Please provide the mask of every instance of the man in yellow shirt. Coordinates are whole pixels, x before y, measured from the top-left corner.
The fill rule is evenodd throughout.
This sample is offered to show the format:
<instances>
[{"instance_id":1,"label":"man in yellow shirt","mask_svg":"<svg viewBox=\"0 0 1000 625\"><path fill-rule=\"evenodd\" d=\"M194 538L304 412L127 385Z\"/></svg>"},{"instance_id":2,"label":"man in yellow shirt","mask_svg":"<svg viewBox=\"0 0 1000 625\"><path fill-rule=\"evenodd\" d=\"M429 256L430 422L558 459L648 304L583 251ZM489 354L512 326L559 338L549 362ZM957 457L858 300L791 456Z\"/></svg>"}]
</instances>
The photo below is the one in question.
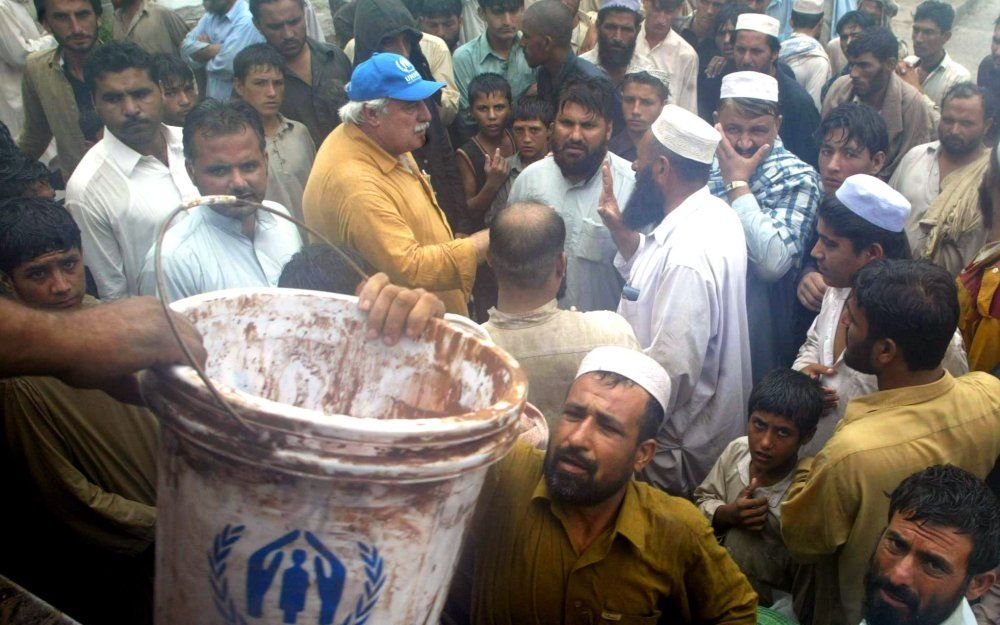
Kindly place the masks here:
<instances>
[{"instance_id":1,"label":"man in yellow shirt","mask_svg":"<svg viewBox=\"0 0 1000 625\"><path fill-rule=\"evenodd\" d=\"M901 260L878 260L867 265L855 275L853 291L847 302L844 360L849 367L877 377L879 391L850 401L837 430L815 458L802 459L782 510L782 535L793 558L815 563L815 595L799 609L798 620L816 625L854 625L860 621L865 571L889 512L887 495L908 475L934 464L953 464L985 479L1000 454L1000 380L984 373L972 373L955 379L940 366L955 331L959 314L956 286L948 271L925 262Z\"/></svg>"},{"instance_id":2,"label":"man in yellow shirt","mask_svg":"<svg viewBox=\"0 0 1000 625\"><path fill-rule=\"evenodd\" d=\"M303 206L307 224L323 233L335 243L342 243L358 252L369 266L386 273L396 285L433 291L443 300L448 312L468 315L467 302L478 264L484 261L489 233L484 230L465 238L455 239L426 176L419 170L410 152L424 144L430 115L423 100L442 88L444 84L425 80L404 56L381 52L356 67L347 91L350 102L339 111L343 123L330 134L318 153L304 193Z\"/></svg>"}]
</instances>

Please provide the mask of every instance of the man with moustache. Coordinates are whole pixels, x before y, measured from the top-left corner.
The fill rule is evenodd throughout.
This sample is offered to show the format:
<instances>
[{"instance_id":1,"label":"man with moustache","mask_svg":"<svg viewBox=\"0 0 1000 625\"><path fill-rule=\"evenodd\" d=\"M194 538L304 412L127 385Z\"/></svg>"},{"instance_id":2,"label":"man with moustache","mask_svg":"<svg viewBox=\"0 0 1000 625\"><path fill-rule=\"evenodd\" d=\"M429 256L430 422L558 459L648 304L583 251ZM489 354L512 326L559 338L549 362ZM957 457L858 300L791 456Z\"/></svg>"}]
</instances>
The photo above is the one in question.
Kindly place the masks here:
<instances>
[{"instance_id":1,"label":"man with moustache","mask_svg":"<svg viewBox=\"0 0 1000 625\"><path fill-rule=\"evenodd\" d=\"M592 351L582 360L544 454L523 442L489 470L468 537L466 556L452 591L453 604L472 611L470 621L476 625L518 625L526 623L576 623L617 622L749 625L756 622L756 598L746 579L714 537L711 527L690 502L668 495L633 478L654 456L657 436L671 393L671 379L655 360L625 347L605 346ZM456 596L471 574L471 601Z\"/></svg>"},{"instance_id":2,"label":"man with moustache","mask_svg":"<svg viewBox=\"0 0 1000 625\"><path fill-rule=\"evenodd\" d=\"M622 278L614 266L615 246L597 211L603 188L600 167L605 161L610 166L614 198L622 205L627 202L634 185L634 176L629 162L607 150L612 134L612 123L608 112L621 107L616 101L614 87L606 77L576 78L564 86L560 93L552 134L552 154L524 169L511 188L508 202L535 202L554 207L565 221L567 230L566 251L568 259L566 292L559 302L561 308L575 307L581 311L616 310L621 296Z\"/></svg>"},{"instance_id":3,"label":"man with moustache","mask_svg":"<svg viewBox=\"0 0 1000 625\"><path fill-rule=\"evenodd\" d=\"M255 26L246 0L203 0L206 12L184 39L180 48L181 57L193 68L204 68L207 74L206 97L225 100L231 96L233 79L232 62L236 55L247 46L265 42L263 35Z\"/></svg>"},{"instance_id":4,"label":"man with moustache","mask_svg":"<svg viewBox=\"0 0 1000 625\"><path fill-rule=\"evenodd\" d=\"M292 222L257 208L256 202L287 215L287 209L279 204L264 200L267 188L268 166L264 130L258 114L243 101L221 102L209 99L191 111L186 118L184 130L184 150L187 170L202 196L229 195L245 200L248 204L226 205L201 205L191 210L186 218L168 231L164 238L161 251L165 292L157 293L155 248L149 250L142 273L139 292L144 295L157 294L167 302L226 288L276 286L284 265L303 246L297 227Z\"/></svg>"},{"instance_id":5,"label":"man with moustache","mask_svg":"<svg viewBox=\"0 0 1000 625\"><path fill-rule=\"evenodd\" d=\"M162 91L153 78L153 57L132 42L109 43L95 51L84 64L84 76L105 129L103 138L86 154L67 184L66 205L80 226L86 262L93 276L101 299L112 300L138 294L139 274L148 250L152 247L161 221L181 203L198 196L185 169L180 129L162 124Z\"/></svg>"},{"instance_id":6,"label":"man with moustache","mask_svg":"<svg viewBox=\"0 0 1000 625\"><path fill-rule=\"evenodd\" d=\"M638 156L632 167L637 173L636 188L621 214L613 192L611 168L604 166L600 213L610 231L618 251L614 264L628 280L617 310L631 324L645 352L666 369L673 387L667 420L657 433L657 453L643 473L648 481L674 495L688 498L705 477L726 445L745 431L744 413L751 388L750 349L746 305L747 246L740 220L731 208L710 193L706 186L720 135L696 115L674 105L668 105L639 143Z\"/></svg>"},{"instance_id":7,"label":"man with moustache","mask_svg":"<svg viewBox=\"0 0 1000 625\"><path fill-rule=\"evenodd\" d=\"M642 20L641 7L638 0L603 0L596 21L598 37L597 46L579 57L595 64L606 72L616 86L621 86L626 74L651 69L653 65L649 59L636 54L636 43Z\"/></svg>"}]
</instances>

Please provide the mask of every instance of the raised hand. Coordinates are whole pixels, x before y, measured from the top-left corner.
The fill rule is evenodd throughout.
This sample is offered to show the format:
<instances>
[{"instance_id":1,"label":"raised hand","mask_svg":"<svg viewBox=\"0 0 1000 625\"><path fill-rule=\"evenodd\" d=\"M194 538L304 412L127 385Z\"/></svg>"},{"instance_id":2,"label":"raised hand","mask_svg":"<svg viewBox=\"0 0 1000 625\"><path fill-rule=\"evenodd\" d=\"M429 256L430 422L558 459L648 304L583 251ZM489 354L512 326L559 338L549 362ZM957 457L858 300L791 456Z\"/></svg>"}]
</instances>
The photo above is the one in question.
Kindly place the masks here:
<instances>
[{"instance_id":1,"label":"raised hand","mask_svg":"<svg viewBox=\"0 0 1000 625\"><path fill-rule=\"evenodd\" d=\"M717 526L724 528L736 527L752 531L763 531L769 509L767 499L763 497L754 498L753 494L758 486L757 478L752 478L747 487L741 491L734 503L719 507L716 511L714 520Z\"/></svg>"},{"instance_id":2,"label":"raised hand","mask_svg":"<svg viewBox=\"0 0 1000 625\"><path fill-rule=\"evenodd\" d=\"M815 380L819 380L823 376L831 377L837 374L834 368L825 366L817 363L812 363L801 369L801 372L809 376ZM822 387L824 395L824 410L836 409L839 401L839 396L834 389L827 387Z\"/></svg>"},{"instance_id":3,"label":"raised hand","mask_svg":"<svg viewBox=\"0 0 1000 625\"><path fill-rule=\"evenodd\" d=\"M828 287L819 271L809 271L803 275L799 281L797 288L797 296L801 304L810 311L819 312L821 308L823 298Z\"/></svg>"},{"instance_id":4,"label":"raised hand","mask_svg":"<svg viewBox=\"0 0 1000 625\"><path fill-rule=\"evenodd\" d=\"M715 127L722 137L717 150L717 154L723 180L726 184L736 181L743 181L748 182L753 174L770 153L772 145L768 144L761 145L751 157L744 157L739 153L725 135L719 123Z\"/></svg>"},{"instance_id":5,"label":"raised hand","mask_svg":"<svg viewBox=\"0 0 1000 625\"><path fill-rule=\"evenodd\" d=\"M621 212L613 190L613 179L609 162L605 161L601 166L602 184L602 191L599 200L598 209L598 213L607 228L613 232L617 230L625 228Z\"/></svg>"},{"instance_id":6,"label":"raised hand","mask_svg":"<svg viewBox=\"0 0 1000 625\"><path fill-rule=\"evenodd\" d=\"M506 159L502 156L499 147L493 155L485 154L485 171L487 179L485 184L498 188L507 180L510 172L510 166Z\"/></svg>"}]
</instances>

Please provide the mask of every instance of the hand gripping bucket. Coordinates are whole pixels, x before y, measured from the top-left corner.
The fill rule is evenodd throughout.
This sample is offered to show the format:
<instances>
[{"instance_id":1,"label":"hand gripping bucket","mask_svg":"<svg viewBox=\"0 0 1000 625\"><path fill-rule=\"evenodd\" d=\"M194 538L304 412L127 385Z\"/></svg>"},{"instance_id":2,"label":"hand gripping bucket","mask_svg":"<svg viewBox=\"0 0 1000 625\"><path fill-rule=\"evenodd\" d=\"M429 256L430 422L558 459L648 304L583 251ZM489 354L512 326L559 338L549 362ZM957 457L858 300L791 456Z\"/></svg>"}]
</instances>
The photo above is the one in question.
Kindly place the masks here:
<instances>
[{"instance_id":1,"label":"hand gripping bucket","mask_svg":"<svg viewBox=\"0 0 1000 625\"><path fill-rule=\"evenodd\" d=\"M292 623L304 625L437 624L465 531L489 465L502 457L513 444L527 389L524 375L514 360L498 348L444 322L435 322L416 340L405 339L393 347L365 339L364 319L353 297L284 289L235 289L188 298L172 305L203 333L208 354L207 372L240 421L218 403L194 370L183 366L143 373L142 394L161 419L156 568L156 624L161 625Z\"/></svg>"}]
</instances>

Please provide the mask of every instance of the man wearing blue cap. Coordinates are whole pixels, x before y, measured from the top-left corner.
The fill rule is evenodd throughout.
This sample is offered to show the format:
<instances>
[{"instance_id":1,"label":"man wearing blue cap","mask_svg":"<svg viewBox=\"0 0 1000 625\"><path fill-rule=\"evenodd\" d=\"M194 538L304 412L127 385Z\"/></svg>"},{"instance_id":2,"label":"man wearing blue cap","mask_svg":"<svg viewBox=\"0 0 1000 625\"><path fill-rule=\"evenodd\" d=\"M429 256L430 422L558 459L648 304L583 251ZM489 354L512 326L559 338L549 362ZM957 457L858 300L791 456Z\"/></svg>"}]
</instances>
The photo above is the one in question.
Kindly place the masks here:
<instances>
[{"instance_id":1,"label":"man wearing blue cap","mask_svg":"<svg viewBox=\"0 0 1000 625\"><path fill-rule=\"evenodd\" d=\"M403 286L436 292L451 313L468 314L467 302L478 264L484 260L489 237L487 230L456 240L426 176L420 171L410 152L424 145L431 115L423 101L444 87L444 83L424 80L414 66L403 56L383 52L358 65L347 88L349 102L339 111L343 124L334 130L319 150L302 201L307 224L337 243L342 243L357 251L372 268L387 273L392 281Z\"/></svg>"}]
</instances>

